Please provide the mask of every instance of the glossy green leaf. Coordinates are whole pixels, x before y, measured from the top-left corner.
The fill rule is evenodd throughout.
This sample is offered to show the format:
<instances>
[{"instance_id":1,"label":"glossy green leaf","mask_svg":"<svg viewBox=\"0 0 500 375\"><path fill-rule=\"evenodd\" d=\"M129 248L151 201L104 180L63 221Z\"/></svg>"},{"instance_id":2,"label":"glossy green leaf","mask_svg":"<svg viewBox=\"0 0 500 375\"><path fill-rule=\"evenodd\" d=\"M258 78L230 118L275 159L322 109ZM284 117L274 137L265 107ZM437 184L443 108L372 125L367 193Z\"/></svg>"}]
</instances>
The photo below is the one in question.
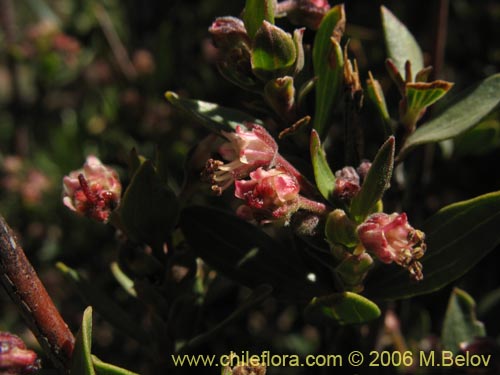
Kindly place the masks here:
<instances>
[{"instance_id":1,"label":"glossy green leaf","mask_svg":"<svg viewBox=\"0 0 500 375\"><path fill-rule=\"evenodd\" d=\"M224 329L228 325L247 312L252 308L257 306L271 295L273 288L268 285L261 285L256 288L251 293L240 306L225 319L207 332L197 336L192 339L179 349L179 352L192 352L193 348L197 347L216 335Z\"/></svg>"},{"instance_id":2,"label":"glossy green leaf","mask_svg":"<svg viewBox=\"0 0 500 375\"><path fill-rule=\"evenodd\" d=\"M64 263L59 262L55 265L62 273L65 279L81 296L86 303L93 306L96 311L113 326L131 337L142 343L148 342L147 336L130 316L107 295L100 289L94 286L90 283L75 270L65 265Z\"/></svg>"},{"instance_id":3,"label":"glossy green leaf","mask_svg":"<svg viewBox=\"0 0 500 375\"><path fill-rule=\"evenodd\" d=\"M255 75L264 81L283 76L289 74L293 74L295 67L295 63L297 56L296 45L291 35L280 28L264 21L262 25L258 30L255 36L252 53L251 60L252 69Z\"/></svg>"},{"instance_id":4,"label":"glossy green leaf","mask_svg":"<svg viewBox=\"0 0 500 375\"><path fill-rule=\"evenodd\" d=\"M419 72L423 67L423 57L422 52L414 37L406 27L393 13L383 6L381 8L382 23L384 34L388 55L393 61L400 72L405 72L405 64L408 59L411 63L413 72Z\"/></svg>"},{"instance_id":5,"label":"glossy green leaf","mask_svg":"<svg viewBox=\"0 0 500 375\"><path fill-rule=\"evenodd\" d=\"M166 92L165 97L173 106L189 114L202 125L208 128L209 130L218 134L222 131L226 131L230 132L235 130L236 126L240 125L244 127L244 122L248 122L262 124L262 121L243 112L220 106L216 104L202 101L182 98L173 92Z\"/></svg>"},{"instance_id":6,"label":"glossy green leaf","mask_svg":"<svg viewBox=\"0 0 500 375\"><path fill-rule=\"evenodd\" d=\"M316 184L318 189L325 199L331 199L332 197L335 186L335 177L328 164L324 150L321 145L321 142L318 133L313 129L311 133L310 146L310 152Z\"/></svg>"},{"instance_id":7,"label":"glossy green leaf","mask_svg":"<svg viewBox=\"0 0 500 375\"><path fill-rule=\"evenodd\" d=\"M406 270L398 267L382 266L380 273L374 273L372 278L366 283L366 294L374 299L394 299L405 298L428 293L438 290L460 277L473 267L500 243L500 192L494 192L477 197L473 199L456 203L442 209L425 222L421 229L425 232L428 250L422 259L424 279L417 283L411 281Z\"/></svg>"},{"instance_id":8,"label":"glossy green leaf","mask_svg":"<svg viewBox=\"0 0 500 375\"><path fill-rule=\"evenodd\" d=\"M340 45L340 40L343 34L346 20L343 3L334 7L325 15L315 36L313 47L313 61L314 73L317 78L316 85L316 102L314 120L314 127L322 139L326 135L327 129L333 109L340 96L343 77L343 54Z\"/></svg>"},{"instance_id":9,"label":"glossy green leaf","mask_svg":"<svg viewBox=\"0 0 500 375\"><path fill-rule=\"evenodd\" d=\"M141 165L146 159L142 156L138 154L137 150L134 148L130 151L129 156L129 171L130 177L134 177L133 176L137 171Z\"/></svg>"},{"instance_id":10,"label":"glossy green leaf","mask_svg":"<svg viewBox=\"0 0 500 375\"><path fill-rule=\"evenodd\" d=\"M360 191L352 200L350 211L352 217L358 222L363 222L367 215L373 212L375 206L382 197L390 183L394 163L395 139L391 136L387 140L380 148L364 181Z\"/></svg>"},{"instance_id":11,"label":"glossy green leaf","mask_svg":"<svg viewBox=\"0 0 500 375\"><path fill-rule=\"evenodd\" d=\"M456 137L474 126L500 103L500 74L496 74L482 81L479 85L472 89L467 91L466 95L457 102L444 110L440 115L420 126L407 140L401 152L402 154L415 146L426 143L437 142Z\"/></svg>"},{"instance_id":12,"label":"glossy green leaf","mask_svg":"<svg viewBox=\"0 0 500 375\"><path fill-rule=\"evenodd\" d=\"M464 291L458 288L454 288L450 297L444 321L441 339L442 339L443 349L451 351L456 355L460 350L460 345L464 343L471 343L475 338L487 336L485 330L483 323L476 319L476 304L472 297Z\"/></svg>"},{"instance_id":13,"label":"glossy green leaf","mask_svg":"<svg viewBox=\"0 0 500 375\"><path fill-rule=\"evenodd\" d=\"M70 375L95 375L96 373L94 369L91 356L92 334L92 307L90 306L85 309L80 329L77 335L70 368Z\"/></svg>"},{"instance_id":14,"label":"glossy green leaf","mask_svg":"<svg viewBox=\"0 0 500 375\"><path fill-rule=\"evenodd\" d=\"M249 36L253 38L264 21L274 24L274 0L246 0L246 2L243 17L245 27Z\"/></svg>"},{"instance_id":15,"label":"glossy green leaf","mask_svg":"<svg viewBox=\"0 0 500 375\"><path fill-rule=\"evenodd\" d=\"M304 268L303 262L293 250L284 246L258 228L240 219L233 215L213 208L194 206L185 209L182 213L180 223L181 228L188 242L199 257L212 267L225 276L251 288L264 284L272 285L278 295L306 301L317 295L321 294L325 291L319 284L307 278L309 271Z\"/></svg>"},{"instance_id":16,"label":"glossy green leaf","mask_svg":"<svg viewBox=\"0 0 500 375\"><path fill-rule=\"evenodd\" d=\"M379 317L381 313L380 309L375 303L360 295L352 292L344 292L322 297L318 297L313 299L306 309L306 315L311 319L316 320L319 314L327 317L333 319L336 323L340 325L361 324L375 319Z\"/></svg>"},{"instance_id":17,"label":"glossy green leaf","mask_svg":"<svg viewBox=\"0 0 500 375\"><path fill-rule=\"evenodd\" d=\"M138 375L138 374L111 364L106 363L97 358L96 356L92 355L92 359L95 370L97 374L98 375Z\"/></svg>"},{"instance_id":18,"label":"glossy green leaf","mask_svg":"<svg viewBox=\"0 0 500 375\"><path fill-rule=\"evenodd\" d=\"M155 248L161 248L166 238L171 232L177 221L179 206L178 199L168 186L165 184L157 173L151 161L147 160L140 167L134 176L124 195L120 208L121 221L128 235L136 241L146 243Z\"/></svg>"}]
</instances>

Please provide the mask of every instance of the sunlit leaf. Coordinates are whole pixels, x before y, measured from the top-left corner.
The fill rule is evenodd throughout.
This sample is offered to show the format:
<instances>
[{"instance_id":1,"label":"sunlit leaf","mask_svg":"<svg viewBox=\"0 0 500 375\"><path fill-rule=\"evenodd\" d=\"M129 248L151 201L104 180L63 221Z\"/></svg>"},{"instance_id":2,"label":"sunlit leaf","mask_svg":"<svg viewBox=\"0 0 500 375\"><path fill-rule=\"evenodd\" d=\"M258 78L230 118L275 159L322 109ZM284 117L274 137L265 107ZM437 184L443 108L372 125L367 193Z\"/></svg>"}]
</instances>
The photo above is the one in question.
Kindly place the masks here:
<instances>
[{"instance_id":1,"label":"sunlit leaf","mask_svg":"<svg viewBox=\"0 0 500 375\"><path fill-rule=\"evenodd\" d=\"M400 72L405 72L405 64L408 59L411 63L412 69L415 73L419 71L423 68L423 57L421 49L413 36L403 23L390 11L382 5L381 9L382 23L388 55L393 61Z\"/></svg>"},{"instance_id":2,"label":"sunlit leaf","mask_svg":"<svg viewBox=\"0 0 500 375\"><path fill-rule=\"evenodd\" d=\"M220 134L221 130L228 131L234 131L237 125L243 126L244 122L248 122L262 124L262 121L243 112L220 106L216 104L202 101L182 98L175 93L168 91L165 95L168 101L175 107L189 114L202 125L206 127L211 131Z\"/></svg>"},{"instance_id":3,"label":"sunlit leaf","mask_svg":"<svg viewBox=\"0 0 500 375\"><path fill-rule=\"evenodd\" d=\"M334 320L339 325L361 324L375 319L379 317L381 313L380 309L375 303L360 295L352 292L344 292L322 297L314 298L308 306L306 310L306 316L313 320L317 320L319 314Z\"/></svg>"}]
</instances>

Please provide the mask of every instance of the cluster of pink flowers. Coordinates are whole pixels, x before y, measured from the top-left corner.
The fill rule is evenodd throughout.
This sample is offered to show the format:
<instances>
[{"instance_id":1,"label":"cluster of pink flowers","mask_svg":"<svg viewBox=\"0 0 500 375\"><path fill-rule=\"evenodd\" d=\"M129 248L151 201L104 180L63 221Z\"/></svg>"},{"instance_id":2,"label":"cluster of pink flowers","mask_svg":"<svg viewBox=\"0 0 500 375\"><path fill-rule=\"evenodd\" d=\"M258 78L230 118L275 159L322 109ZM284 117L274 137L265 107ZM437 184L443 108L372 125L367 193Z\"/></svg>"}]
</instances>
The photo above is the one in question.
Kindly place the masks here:
<instances>
[{"instance_id":1,"label":"cluster of pink flowers","mask_svg":"<svg viewBox=\"0 0 500 375\"><path fill-rule=\"evenodd\" d=\"M121 193L121 183L115 170L102 164L100 160L94 156L88 156L82 170L72 171L69 175L64 177L63 182L64 191L63 202L67 207L73 211L101 222L107 222L112 211L119 205Z\"/></svg>"},{"instance_id":2,"label":"cluster of pink flowers","mask_svg":"<svg viewBox=\"0 0 500 375\"><path fill-rule=\"evenodd\" d=\"M423 277L421 264L418 260L423 256L426 250L425 237L424 233L415 229L409 224L405 213L394 213L390 215L385 213L376 213L368 217L366 221L357 227L357 233L362 245L368 252L373 254L381 261L388 264L394 262L399 265L408 269L412 277L416 280L421 280Z\"/></svg>"},{"instance_id":3,"label":"cluster of pink flowers","mask_svg":"<svg viewBox=\"0 0 500 375\"><path fill-rule=\"evenodd\" d=\"M219 153L227 163L212 159L208 160L203 174L212 182L212 190L219 194L234 184L236 197L245 201L245 205L239 208L237 212L239 216L248 220L256 220L261 223L272 221L283 221L288 224L292 215L300 209L304 209L315 212L324 212L325 206L321 203L312 201L300 195L301 187L301 174L278 153L278 147L273 137L261 126L254 124L246 124L246 129L238 125L234 133L222 132L227 140L219 149Z\"/></svg>"}]
</instances>

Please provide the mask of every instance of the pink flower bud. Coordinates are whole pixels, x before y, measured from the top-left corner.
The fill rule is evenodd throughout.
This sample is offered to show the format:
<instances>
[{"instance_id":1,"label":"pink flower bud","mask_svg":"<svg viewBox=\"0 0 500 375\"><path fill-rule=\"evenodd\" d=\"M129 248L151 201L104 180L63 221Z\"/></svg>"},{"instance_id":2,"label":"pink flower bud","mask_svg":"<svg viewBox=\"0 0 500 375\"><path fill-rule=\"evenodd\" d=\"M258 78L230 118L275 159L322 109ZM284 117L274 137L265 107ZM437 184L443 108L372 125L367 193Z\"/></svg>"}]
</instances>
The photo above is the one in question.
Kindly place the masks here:
<instances>
[{"instance_id":1,"label":"pink flower bud","mask_svg":"<svg viewBox=\"0 0 500 375\"><path fill-rule=\"evenodd\" d=\"M235 183L236 188L235 192L235 196L245 201L247 206L252 209L253 217L261 222L279 219L284 219L287 224L291 215L297 211L299 207L299 195L300 187L296 178L285 171L281 169L272 169L267 171L262 168L259 168L250 174L250 180L240 180ZM241 213L245 213L246 218L250 217L248 210L240 209Z\"/></svg>"},{"instance_id":2,"label":"pink flower bud","mask_svg":"<svg viewBox=\"0 0 500 375\"><path fill-rule=\"evenodd\" d=\"M210 27L209 31L213 38L216 47L226 50L236 48L238 44L242 43L250 45L251 43L245 27L243 21L234 17L226 16L228 17L220 17L215 20Z\"/></svg>"},{"instance_id":3,"label":"pink flower bud","mask_svg":"<svg viewBox=\"0 0 500 375\"><path fill-rule=\"evenodd\" d=\"M222 132L228 141L220 147L219 152L224 160L230 161L226 165L222 161L210 159L207 163L204 173L210 180L213 185L212 189L220 194L224 190L231 185L234 180L240 179L248 176L251 172L260 167L267 168L274 165L277 155L278 147L274 139L262 126L250 124L246 126L252 130L243 130L241 126L237 127L235 132Z\"/></svg>"},{"instance_id":4,"label":"pink flower bud","mask_svg":"<svg viewBox=\"0 0 500 375\"><path fill-rule=\"evenodd\" d=\"M422 270L422 265L417 260L424 255L426 248L424 241L425 236L423 232L415 229L409 225L405 212L401 214L395 213L389 215L385 213L376 213L368 217L366 221L359 226L357 230L358 236L363 246L368 252L373 254L384 263L390 263L394 262L408 269L412 277L417 280L423 279Z\"/></svg>"},{"instance_id":5,"label":"pink flower bud","mask_svg":"<svg viewBox=\"0 0 500 375\"><path fill-rule=\"evenodd\" d=\"M362 161L356 170L358 174L360 179L363 180L365 179L370 169L372 164L370 161L366 160L362 160Z\"/></svg>"},{"instance_id":6,"label":"pink flower bud","mask_svg":"<svg viewBox=\"0 0 500 375\"><path fill-rule=\"evenodd\" d=\"M342 200L350 200L359 192L360 188L360 180L358 175L355 169L351 166L347 166L335 172L335 184L334 195L338 198Z\"/></svg>"},{"instance_id":7,"label":"pink flower bud","mask_svg":"<svg viewBox=\"0 0 500 375\"><path fill-rule=\"evenodd\" d=\"M327 0L295 0L296 7L288 13L288 17L290 21L294 24L299 25L304 25L314 30L317 30L324 16L330 8L330 6Z\"/></svg>"},{"instance_id":8,"label":"pink flower bud","mask_svg":"<svg viewBox=\"0 0 500 375\"><path fill-rule=\"evenodd\" d=\"M23 341L18 336L5 332L0 332L0 373L7 375L22 375L35 373L40 368L36 353L27 349Z\"/></svg>"},{"instance_id":9,"label":"pink flower bud","mask_svg":"<svg viewBox=\"0 0 500 375\"><path fill-rule=\"evenodd\" d=\"M100 160L94 156L88 156L82 170L72 171L69 175L64 177L63 182L64 191L63 196L63 203L70 209L78 213L92 218L101 222L107 222L110 214L119 204L121 193L121 184L116 171L102 164Z\"/></svg>"}]
</instances>

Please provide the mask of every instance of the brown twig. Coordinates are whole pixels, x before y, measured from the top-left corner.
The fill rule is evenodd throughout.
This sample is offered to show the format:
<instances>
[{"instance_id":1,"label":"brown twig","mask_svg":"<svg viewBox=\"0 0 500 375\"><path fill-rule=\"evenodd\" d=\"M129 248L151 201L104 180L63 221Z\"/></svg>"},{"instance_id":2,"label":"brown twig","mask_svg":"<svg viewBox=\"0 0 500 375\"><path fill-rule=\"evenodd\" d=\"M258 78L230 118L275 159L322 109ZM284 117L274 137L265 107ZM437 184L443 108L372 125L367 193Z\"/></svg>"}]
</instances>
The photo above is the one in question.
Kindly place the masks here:
<instances>
[{"instance_id":1,"label":"brown twig","mask_svg":"<svg viewBox=\"0 0 500 375\"><path fill-rule=\"evenodd\" d=\"M10 297L18 307L26 323L35 335L48 357L62 373L67 373L74 346L74 337L58 311L32 266L26 257L22 248L18 243L12 230L0 214L0 280Z\"/></svg>"},{"instance_id":2,"label":"brown twig","mask_svg":"<svg viewBox=\"0 0 500 375\"><path fill-rule=\"evenodd\" d=\"M432 62L433 70L433 78L438 79L441 75L444 62L445 51L447 35L448 22L448 18L449 0L438 0L437 3L436 20L434 30L433 60Z\"/></svg>"}]
</instances>

